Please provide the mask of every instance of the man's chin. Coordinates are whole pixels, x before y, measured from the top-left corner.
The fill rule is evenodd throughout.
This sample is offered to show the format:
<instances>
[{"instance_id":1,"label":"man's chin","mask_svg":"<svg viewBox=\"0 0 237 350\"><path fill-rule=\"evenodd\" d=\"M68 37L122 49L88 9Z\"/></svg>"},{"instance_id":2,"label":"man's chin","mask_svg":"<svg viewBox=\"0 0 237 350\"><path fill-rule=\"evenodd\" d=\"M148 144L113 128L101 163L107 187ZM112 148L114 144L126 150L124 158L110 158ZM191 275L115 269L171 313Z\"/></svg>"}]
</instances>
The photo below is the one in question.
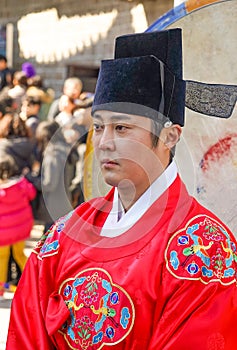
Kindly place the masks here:
<instances>
[{"instance_id":1,"label":"man's chin","mask_svg":"<svg viewBox=\"0 0 237 350\"><path fill-rule=\"evenodd\" d=\"M104 180L107 185L114 187L118 187L118 185L120 181L115 179L115 178L108 176L104 176Z\"/></svg>"}]
</instances>

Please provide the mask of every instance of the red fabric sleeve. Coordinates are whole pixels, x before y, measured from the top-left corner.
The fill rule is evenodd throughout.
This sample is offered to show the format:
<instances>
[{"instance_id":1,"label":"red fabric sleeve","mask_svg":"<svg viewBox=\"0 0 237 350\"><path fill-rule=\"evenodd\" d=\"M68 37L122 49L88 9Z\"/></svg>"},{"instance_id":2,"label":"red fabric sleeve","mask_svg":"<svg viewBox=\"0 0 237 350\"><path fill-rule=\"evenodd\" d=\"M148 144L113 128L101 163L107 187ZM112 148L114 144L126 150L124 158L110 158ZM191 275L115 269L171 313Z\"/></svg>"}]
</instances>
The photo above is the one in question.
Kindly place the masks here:
<instances>
[{"instance_id":1,"label":"red fabric sleeve","mask_svg":"<svg viewBox=\"0 0 237 350\"><path fill-rule=\"evenodd\" d=\"M236 285L226 287L217 282L210 283L209 285L204 285L198 281L183 281L179 287L174 290L167 304L163 308L160 319L154 320L154 327L153 334L148 349L151 350L200 350L223 349L228 350L232 350L236 349L236 336L237 328L235 320L237 319L237 300ZM159 305L159 300L155 314L160 314ZM170 286L165 287L170 288Z\"/></svg>"},{"instance_id":2,"label":"red fabric sleeve","mask_svg":"<svg viewBox=\"0 0 237 350\"><path fill-rule=\"evenodd\" d=\"M28 197L30 201L34 199L35 198L37 193L36 189L33 184L29 182L26 178L23 179L24 182L24 186Z\"/></svg>"},{"instance_id":3,"label":"red fabric sleeve","mask_svg":"<svg viewBox=\"0 0 237 350\"><path fill-rule=\"evenodd\" d=\"M34 350L38 349L43 350L51 350L55 349L46 329L45 320L42 311L39 298L40 294L40 288L39 286L40 282L38 265L42 262L37 259L36 254L32 253L25 268L24 273L20 281L12 303L10 321L6 350L17 350L21 349L28 350Z\"/></svg>"}]
</instances>

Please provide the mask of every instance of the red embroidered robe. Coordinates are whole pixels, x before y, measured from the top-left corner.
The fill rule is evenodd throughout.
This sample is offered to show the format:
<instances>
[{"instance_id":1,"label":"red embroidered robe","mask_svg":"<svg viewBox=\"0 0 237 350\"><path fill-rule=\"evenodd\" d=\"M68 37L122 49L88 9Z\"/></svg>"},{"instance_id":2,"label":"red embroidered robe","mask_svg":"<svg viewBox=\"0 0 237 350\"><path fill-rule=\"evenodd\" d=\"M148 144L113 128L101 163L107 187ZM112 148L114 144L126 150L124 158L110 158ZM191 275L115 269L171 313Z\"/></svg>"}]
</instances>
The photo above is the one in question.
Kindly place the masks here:
<instances>
[{"instance_id":1,"label":"red embroidered robe","mask_svg":"<svg viewBox=\"0 0 237 350\"><path fill-rule=\"evenodd\" d=\"M225 225L187 193L185 187L178 176L174 182L166 191L130 229L119 237L112 238L102 237L98 234L112 206L113 190L104 198L99 198L83 204L73 212L58 221L45 237L41 240L29 259L13 301L7 345L7 350L23 349L28 350L64 349L103 350L232 350L236 349L237 329L237 290L236 286L237 268L236 242L234 237Z\"/></svg>"}]
</instances>

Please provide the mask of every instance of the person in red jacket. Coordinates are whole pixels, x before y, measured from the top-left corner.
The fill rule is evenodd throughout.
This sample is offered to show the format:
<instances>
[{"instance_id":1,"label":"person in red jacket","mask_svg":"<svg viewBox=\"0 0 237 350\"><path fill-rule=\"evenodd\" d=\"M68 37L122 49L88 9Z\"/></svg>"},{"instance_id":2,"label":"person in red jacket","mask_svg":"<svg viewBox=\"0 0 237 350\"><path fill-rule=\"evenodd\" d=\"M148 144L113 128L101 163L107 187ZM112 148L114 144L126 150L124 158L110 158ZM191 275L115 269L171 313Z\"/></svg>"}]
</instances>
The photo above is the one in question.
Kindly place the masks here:
<instances>
[{"instance_id":1,"label":"person in red jacket","mask_svg":"<svg viewBox=\"0 0 237 350\"><path fill-rule=\"evenodd\" d=\"M7 282L8 268L9 260L11 252L14 260L17 264L22 272L26 263L27 259L26 255L24 253L25 241L30 235L33 224L33 216L30 201L34 199L36 195L36 190L34 187L25 177L17 175L18 169L14 158L10 155L5 155L0 158L0 283Z\"/></svg>"},{"instance_id":2,"label":"person in red jacket","mask_svg":"<svg viewBox=\"0 0 237 350\"><path fill-rule=\"evenodd\" d=\"M67 350L71 349L90 350L232 350L236 349L237 285L237 242L227 226L189 195L177 171L177 167L173 158L174 149L179 140L184 122L185 92L186 85L182 78L181 29L171 29L166 31L143 33L122 37L117 42L115 59L102 61L92 108L94 130L93 141L95 151L104 179L112 188L106 196L93 199L83 204L55 223L39 242L28 261L13 300L6 350L26 349L31 350ZM205 98L206 103L210 97L209 93Z\"/></svg>"}]
</instances>

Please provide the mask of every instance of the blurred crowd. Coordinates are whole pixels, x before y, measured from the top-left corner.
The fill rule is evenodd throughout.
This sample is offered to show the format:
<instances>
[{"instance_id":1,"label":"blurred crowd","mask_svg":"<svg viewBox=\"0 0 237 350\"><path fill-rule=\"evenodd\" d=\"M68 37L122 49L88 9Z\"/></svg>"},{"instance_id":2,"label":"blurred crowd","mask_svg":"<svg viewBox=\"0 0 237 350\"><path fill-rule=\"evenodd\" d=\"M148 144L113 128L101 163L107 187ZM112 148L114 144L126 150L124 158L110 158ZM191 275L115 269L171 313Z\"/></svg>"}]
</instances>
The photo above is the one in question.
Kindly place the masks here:
<instances>
[{"instance_id":1,"label":"blurred crowd","mask_svg":"<svg viewBox=\"0 0 237 350\"><path fill-rule=\"evenodd\" d=\"M86 148L87 137L91 124L91 107L93 99L93 94L89 92L83 92L83 85L79 77L71 77L62 82L62 95L58 98L54 98L54 92L51 88L45 87L41 78L37 73L34 66L29 62L23 63L20 71L9 69L6 57L0 54L0 285L7 286L9 282L16 285L27 259L24 253L25 241L29 236L35 222L43 223L45 233L55 220L64 215L84 201L83 192L83 159ZM11 272L13 263L17 267L17 277L14 281Z\"/></svg>"}]
</instances>

